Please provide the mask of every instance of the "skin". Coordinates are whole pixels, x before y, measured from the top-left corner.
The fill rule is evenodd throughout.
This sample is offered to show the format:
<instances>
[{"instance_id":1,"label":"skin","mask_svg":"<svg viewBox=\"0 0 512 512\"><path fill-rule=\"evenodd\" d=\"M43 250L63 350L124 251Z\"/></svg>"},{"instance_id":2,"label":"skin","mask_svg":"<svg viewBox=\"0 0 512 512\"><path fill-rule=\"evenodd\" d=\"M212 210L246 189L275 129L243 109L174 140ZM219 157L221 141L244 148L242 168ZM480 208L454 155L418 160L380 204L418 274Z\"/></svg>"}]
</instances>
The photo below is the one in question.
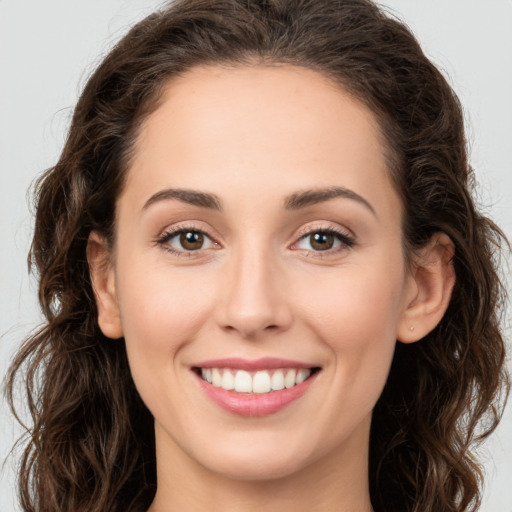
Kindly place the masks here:
<instances>
[{"instance_id":1,"label":"skin","mask_svg":"<svg viewBox=\"0 0 512 512\"><path fill-rule=\"evenodd\" d=\"M158 487L151 511L335 511L366 512L371 510L368 488L368 445L372 410L387 379L396 341L417 342L439 322L448 304L454 276L450 260L454 249L445 234L436 235L426 249L412 256L412 266L405 266L401 230L402 208L387 167L386 151L376 118L370 110L315 71L287 66L210 67L195 68L169 83L156 110L143 122L125 187L117 201L116 245L111 251L99 233L91 233L88 255L98 306L100 328L110 338L125 338L133 378L140 394L155 418ZM241 417L219 408L201 390L190 367L196 362L223 357L278 357L301 361L323 368L305 395L279 412L259 418ZM285 208L293 194L335 187L351 191L350 197L335 197L297 208ZM177 237L161 242L166 232L178 228L206 233L204 248L185 251ZM191 190L216 195L222 209L192 205L162 190ZM333 228L353 240L351 245L337 239L332 250L315 250L307 233L320 232Z\"/></svg>"}]
</instances>

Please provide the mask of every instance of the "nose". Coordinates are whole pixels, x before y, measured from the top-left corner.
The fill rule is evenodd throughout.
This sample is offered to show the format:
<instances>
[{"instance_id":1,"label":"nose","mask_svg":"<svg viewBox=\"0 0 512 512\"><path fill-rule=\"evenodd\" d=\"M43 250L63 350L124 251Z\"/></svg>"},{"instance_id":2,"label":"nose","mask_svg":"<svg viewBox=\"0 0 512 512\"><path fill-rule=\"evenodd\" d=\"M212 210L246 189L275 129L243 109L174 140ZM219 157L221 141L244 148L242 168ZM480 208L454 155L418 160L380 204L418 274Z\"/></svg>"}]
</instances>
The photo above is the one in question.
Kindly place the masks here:
<instances>
[{"instance_id":1,"label":"nose","mask_svg":"<svg viewBox=\"0 0 512 512\"><path fill-rule=\"evenodd\" d=\"M217 323L223 330L234 332L247 339L255 339L267 333L277 333L285 330L290 326L292 319L289 301L284 284L283 270L278 268L278 264L264 251L248 250L236 257L228 264L229 270L223 276L217 309Z\"/></svg>"}]
</instances>

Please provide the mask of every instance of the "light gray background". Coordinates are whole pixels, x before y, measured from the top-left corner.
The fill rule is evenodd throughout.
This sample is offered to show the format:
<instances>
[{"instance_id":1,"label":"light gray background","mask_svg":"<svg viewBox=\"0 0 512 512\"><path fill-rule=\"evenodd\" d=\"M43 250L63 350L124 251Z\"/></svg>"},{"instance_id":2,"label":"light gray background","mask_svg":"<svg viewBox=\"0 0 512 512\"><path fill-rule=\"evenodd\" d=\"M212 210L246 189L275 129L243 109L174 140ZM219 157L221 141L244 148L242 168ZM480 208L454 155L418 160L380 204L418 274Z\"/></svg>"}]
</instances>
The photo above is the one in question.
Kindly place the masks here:
<instances>
[{"instance_id":1,"label":"light gray background","mask_svg":"<svg viewBox=\"0 0 512 512\"><path fill-rule=\"evenodd\" d=\"M39 321L35 283L27 276L26 261L32 223L28 207L27 190L38 173L56 162L76 99L88 75L100 58L131 24L162 3L158 0L0 0L0 376L4 375L13 352L22 339ZM480 186L480 198L490 216L503 227L508 236L512 239L512 0L386 0L381 3L394 10L412 29L420 40L427 54L443 69L465 106L472 160ZM481 452L487 474L482 512L512 512L512 399L504 420L498 432ZM0 473L0 511L5 512L16 511L14 492L15 457L9 457ZM5 458L20 430L10 416L4 400L0 400L0 463ZM508 333L510 337L510 309L508 315Z\"/></svg>"}]
</instances>

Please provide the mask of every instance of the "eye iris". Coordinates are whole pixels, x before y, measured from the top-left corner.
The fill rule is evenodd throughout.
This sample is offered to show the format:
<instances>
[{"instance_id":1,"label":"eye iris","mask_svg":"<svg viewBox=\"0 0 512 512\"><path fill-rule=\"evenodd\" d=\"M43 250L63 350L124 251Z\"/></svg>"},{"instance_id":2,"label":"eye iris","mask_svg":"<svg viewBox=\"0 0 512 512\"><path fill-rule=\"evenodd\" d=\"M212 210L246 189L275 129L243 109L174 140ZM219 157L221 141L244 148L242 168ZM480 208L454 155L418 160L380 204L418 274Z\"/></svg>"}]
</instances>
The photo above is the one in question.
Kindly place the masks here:
<instances>
[{"instance_id":1,"label":"eye iris","mask_svg":"<svg viewBox=\"0 0 512 512\"><path fill-rule=\"evenodd\" d=\"M204 237L202 233L189 231L181 233L180 238L180 243L183 248L187 250L195 250L200 249L203 245L204 241Z\"/></svg>"},{"instance_id":2,"label":"eye iris","mask_svg":"<svg viewBox=\"0 0 512 512\"><path fill-rule=\"evenodd\" d=\"M334 235L328 233L322 232L312 234L310 237L310 243L312 248L319 251L331 249L334 244Z\"/></svg>"}]
</instances>

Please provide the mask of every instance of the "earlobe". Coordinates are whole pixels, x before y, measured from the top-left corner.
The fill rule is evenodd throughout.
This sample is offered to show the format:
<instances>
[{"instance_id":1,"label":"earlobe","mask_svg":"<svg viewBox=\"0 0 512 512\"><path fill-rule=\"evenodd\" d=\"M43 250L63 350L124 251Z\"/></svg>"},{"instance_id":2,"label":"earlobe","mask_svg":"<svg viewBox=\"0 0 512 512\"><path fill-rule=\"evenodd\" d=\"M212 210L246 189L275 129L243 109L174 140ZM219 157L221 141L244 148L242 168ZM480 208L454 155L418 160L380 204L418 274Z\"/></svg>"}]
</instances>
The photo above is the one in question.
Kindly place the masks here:
<instances>
[{"instance_id":1,"label":"earlobe","mask_svg":"<svg viewBox=\"0 0 512 512\"><path fill-rule=\"evenodd\" d=\"M405 297L403 309L397 327L397 339L404 343L412 343L418 341L434 329L441 320L448 307L455 282L455 271L453 265L454 245L450 238L444 233L436 233L431 239L428 245L415 256L413 269L408 278L410 280L408 288L409 294Z\"/></svg>"},{"instance_id":2,"label":"earlobe","mask_svg":"<svg viewBox=\"0 0 512 512\"><path fill-rule=\"evenodd\" d=\"M106 337L114 339L122 338L123 334L118 303L116 293L115 274L110 251L107 243L103 236L93 230L89 236L87 247L87 257L90 275L98 312L98 323L101 330Z\"/></svg>"}]
</instances>

